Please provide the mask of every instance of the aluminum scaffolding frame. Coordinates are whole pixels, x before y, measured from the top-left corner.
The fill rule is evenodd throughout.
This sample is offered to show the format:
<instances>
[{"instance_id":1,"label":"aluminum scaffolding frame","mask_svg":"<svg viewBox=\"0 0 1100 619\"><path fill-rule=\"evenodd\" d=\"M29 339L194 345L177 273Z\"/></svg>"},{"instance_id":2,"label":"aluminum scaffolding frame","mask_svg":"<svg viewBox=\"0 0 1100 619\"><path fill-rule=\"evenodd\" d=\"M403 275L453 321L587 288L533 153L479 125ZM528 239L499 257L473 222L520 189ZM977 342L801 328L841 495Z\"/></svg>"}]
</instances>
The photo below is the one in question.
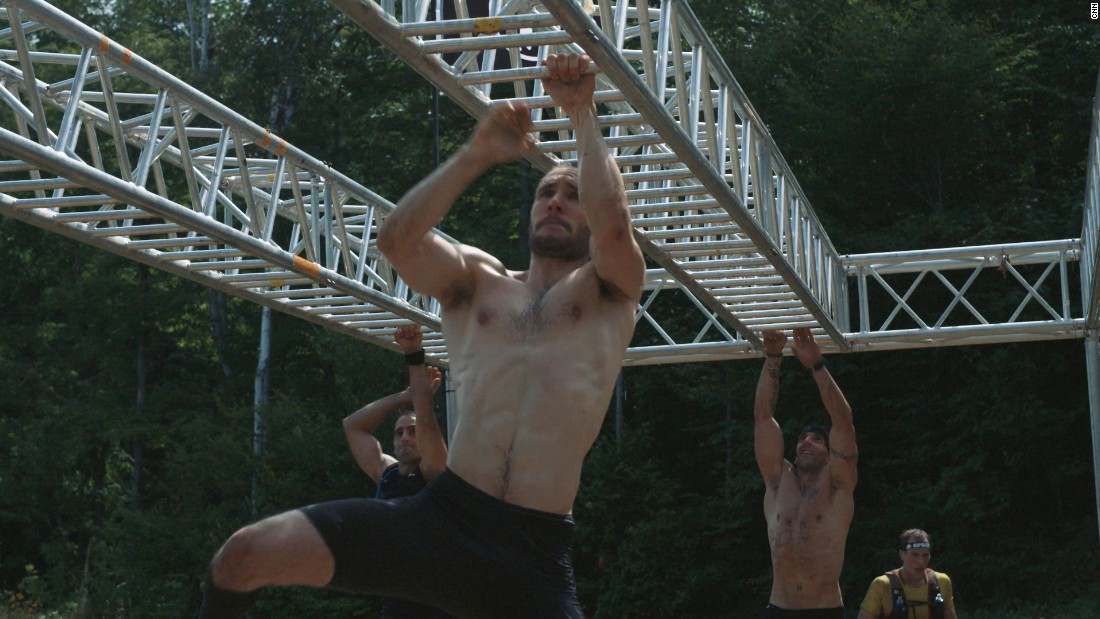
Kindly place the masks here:
<instances>
[{"instance_id":1,"label":"aluminum scaffolding frame","mask_svg":"<svg viewBox=\"0 0 1100 619\"><path fill-rule=\"evenodd\" d=\"M446 348L439 330L438 305L408 289L372 244L375 230L393 206L390 202L42 1L9 1L1 19L17 6L27 20L11 20L3 36L14 45L0 51L0 93L11 112L0 147L18 159L0 164L0 212L392 349L386 333L397 323L410 320L428 327L428 349L435 363L446 366ZM638 334L626 355L626 366L759 357L756 332L812 324L814 314L793 290L815 291L814 282L829 282L829 314L843 317L839 347L823 326L817 333L828 352L1083 337L1083 319L1073 317L1067 263L1078 259L1077 240L838 257L784 165L774 164L770 186L785 198L755 208L753 161L783 162L742 94L724 99L735 110L700 112L702 118L740 118L731 131L743 145L722 156L728 177L738 179L751 209L732 211L771 223L749 229L776 231L781 243L755 252L725 208L704 208L717 199L666 195L697 185L683 164L653 162L679 159L647 129L645 146L616 146L631 184L631 206L643 245L654 261L667 267L648 270L645 296L637 312ZM1003 292L1006 269L1020 299L1014 315L996 316L976 309L983 283L993 282ZM947 309L942 316L920 317L906 301L920 288L942 285ZM35 52L36 33L47 30L72 44L72 53ZM848 333L848 278L857 283L858 330ZM488 109L479 85L448 88ZM568 137L567 122L547 118L535 107L539 122ZM543 142L543 150L568 155L568 138ZM721 142L713 123L701 122L704 143ZM804 272L810 284L789 286L783 276ZM613 112L603 116L611 134L623 119ZM715 92L741 93L726 71L727 82ZM954 285L946 274L964 269L968 280ZM538 68L520 68L538 90ZM673 70L667 80L688 83L693 78ZM787 259L771 251L780 245L798 268L786 268ZM516 23L551 23L545 13ZM630 112L628 121L647 128L640 114ZM658 25L679 23L665 10ZM112 144L113 158L100 150L100 141ZM606 86L601 99L622 98ZM775 269L763 256L771 254L782 268ZM554 40L564 40L561 33L546 25ZM742 195L731 189L726 198L735 202ZM1039 316L1021 309L1042 306ZM523 34L544 41L545 32Z\"/></svg>"},{"instance_id":2,"label":"aluminum scaffolding frame","mask_svg":"<svg viewBox=\"0 0 1100 619\"><path fill-rule=\"evenodd\" d=\"M432 13L427 0L330 0L349 17L477 119L505 100L521 100L532 109L539 145L530 162L542 169L576 158L570 124L541 89L539 60L558 51L584 52L595 60L601 126L624 175L636 237L651 263L625 366L743 359L763 356L759 332L809 326L826 353L1065 339L1086 339L1097 486L1100 490L1100 350L1097 333L1100 216L1098 108L1094 105L1081 239L840 256L763 123L684 0L607 0L597 5L569 0L491 0L445 3L454 14ZM0 213L393 350L392 327L410 321L423 325L431 364L447 367L437 302L411 291L377 250L373 238L394 204L42 0L4 0L0 19L0 100L0 150L12 159L0 162Z\"/></svg>"}]
</instances>

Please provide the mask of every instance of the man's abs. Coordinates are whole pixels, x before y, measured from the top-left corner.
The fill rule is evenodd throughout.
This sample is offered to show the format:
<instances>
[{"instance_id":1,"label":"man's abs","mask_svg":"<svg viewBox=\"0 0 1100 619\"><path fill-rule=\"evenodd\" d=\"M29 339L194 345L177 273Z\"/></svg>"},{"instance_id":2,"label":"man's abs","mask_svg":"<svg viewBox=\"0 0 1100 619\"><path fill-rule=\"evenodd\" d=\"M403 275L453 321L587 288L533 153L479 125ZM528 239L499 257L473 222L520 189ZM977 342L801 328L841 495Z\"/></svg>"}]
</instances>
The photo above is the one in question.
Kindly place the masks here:
<instances>
[{"instance_id":1,"label":"man's abs","mask_svg":"<svg viewBox=\"0 0 1100 619\"><path fill-rule=\"evenodd\" d=\"M576 277L567 277L538 295L521 281L504 278L483 278L469 304L445 308L442 317L459 409L448 462L451 469L484 492L517 505L555 513L569 513L578 484L582 461L600 429L633 327L633 304L613 301L601 293L590 269L581 268Z\"/></svg>"},{"instance_id":2,"label":"man's abs","mask_svg":"<svg viewBox=\"0 0 1100 619\"><path fill-rule=\"evenodd\" d=\"M467 398L461 386L458 418L447 465L466 481L490 495L510 503L542 511L563 514L569 513L577 490L583 458L600 430L610 394L583 394L574 389L555 397L534 390L540 382L528 379L526 392L511 395L512 408L488 408L494 404L491 396ZM502 368L501 375L507 375L508 371Z\"/></svg>"},{"instance_id":3,"label":"man's abs","mask_svg":"<svg viewBox=\"0 0 1100 619\"><path fill-rule=\"evenodd\" d=\"M499 346L452 365L458 399L457 423L451 443L448 466L464 479L490 495L521 506L562 514L569 512L577 489L583 459L601 429L621 361L621 352L595 337L596 343L579 348L580 341L565 340L564 335L552 345L531 341L531 347L520 351L516 346Z\"/></svg>"}]
</instances>

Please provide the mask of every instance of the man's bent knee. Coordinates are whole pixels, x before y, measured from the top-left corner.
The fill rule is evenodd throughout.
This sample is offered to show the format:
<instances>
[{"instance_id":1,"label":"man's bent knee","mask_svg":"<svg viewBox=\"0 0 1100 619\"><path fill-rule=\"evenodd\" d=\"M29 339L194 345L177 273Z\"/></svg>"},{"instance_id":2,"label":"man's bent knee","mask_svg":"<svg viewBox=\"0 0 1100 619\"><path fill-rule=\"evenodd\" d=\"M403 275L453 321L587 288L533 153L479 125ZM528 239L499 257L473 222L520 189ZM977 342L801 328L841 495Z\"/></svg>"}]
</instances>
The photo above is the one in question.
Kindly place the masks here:
<instances>
[{"instance_id":1,"label":"man's bent knee","mask_svg":"<svg viewBox=\"0 0 1100 619\"><path fill-rule=\"evenodd\" d=\"M262 562L257 560L258 548L257 539L259 535L254 524L236 531L223 545L216 554L211 564L211 574L214 584L221 589L236 591L246 591L258 588L267 583L259 582L257 569Z\"/></svg>"},{"instance_id":2,"label":"man's bent knee","mask_svg":"<svg viewBox=\"0 0 1100 619\"><path fill-rule=\"evenodd\" d=\"M326 544L307 517L298 510L274 516L240 529L229 538L215 556L212 565L213 580L218 587L229 590L248 591L269 585L306 585L318 587L325 586L331 580L334 569L334 560Z\"/></svg>"}]
</instances>

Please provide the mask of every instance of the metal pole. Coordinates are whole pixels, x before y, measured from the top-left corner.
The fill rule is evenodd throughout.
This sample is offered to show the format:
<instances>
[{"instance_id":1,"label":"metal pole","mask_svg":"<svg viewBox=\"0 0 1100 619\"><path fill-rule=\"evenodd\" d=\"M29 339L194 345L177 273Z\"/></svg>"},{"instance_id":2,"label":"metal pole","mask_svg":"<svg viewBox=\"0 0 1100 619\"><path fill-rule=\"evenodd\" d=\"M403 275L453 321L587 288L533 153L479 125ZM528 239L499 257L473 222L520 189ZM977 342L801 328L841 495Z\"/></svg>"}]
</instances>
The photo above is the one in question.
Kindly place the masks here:
<instances>
[{"instance_id":1,"label":"metal pole","mask_svg":"<svg viewBox=\"0 0 1100 619\"><path fill-rule=\"evenodd\" d=\"M1090 330L1085 341L1088 379L1089 398L1092 438L1095 492L1098 531L1100 531L1100 339L1096 330Z\"/></svg>"}]
</instances>

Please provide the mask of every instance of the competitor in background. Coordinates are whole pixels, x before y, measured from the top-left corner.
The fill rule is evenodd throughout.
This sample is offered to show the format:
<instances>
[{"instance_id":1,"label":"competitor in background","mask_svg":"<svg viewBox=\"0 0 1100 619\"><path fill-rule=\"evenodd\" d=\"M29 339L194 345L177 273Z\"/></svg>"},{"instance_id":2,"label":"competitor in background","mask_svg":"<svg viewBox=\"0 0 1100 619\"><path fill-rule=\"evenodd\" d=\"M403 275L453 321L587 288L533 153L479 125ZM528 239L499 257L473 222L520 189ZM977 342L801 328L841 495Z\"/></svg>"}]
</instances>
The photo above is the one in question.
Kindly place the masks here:
<instances>
[{"instance_id":1,"label":"competitor in background","mask_svg":"<svg viewBox=\"0 0 1100 619\"><path fill-rule=\"evenodd\" d=\"M429 481L445 468L447 447L434 414L432 397L441 384L442 376L437 368L418 364L409 366L410 386L406 389L374 401L343 419L343 427L350 450L359 467L373 480L377 488L375 499L395 499L414 495L424 488ZM382 597L382 619L444 619L450 616L441 611L398 598ZM406 355L422 355L422 333L419 325L400 325L395 332L395 340ZM393 430L393 456L387 455L373 432L394 413L398 413Z\"/></svg>"},{"instance_id":2,"label":"competitor in background","mask_svg":"<svg viewBox=\"0 0 1100 619\"><path fill-rule=\"evenodd\" d=\"M783 434L774 416L778 399L780 368L788 336L783 331L771 330L762 334L767 356L756 390L754 418L754 439L756 460L765 483L764 509L772 558L773 582L766 618L844 619L845 615L839 581L844 559L846 539L854 511L853 493L857 480L857 450L851 408L826 367L824 358L809 329L796 327L793 332L793 354L803 366L810 371L832 424L830 430L814 425L808 426L799 433L793 463L785 459Z\"/></svg>"},{"instance_id":3,"label":"competitor in background","mask_svg":"<svg viewBox=\"0 0 1100 619\"><path fill-rule=\"evenodd\" d=\"M899 536L898 553L903 566L876 578L870 586L861 606L858 619L956 619L953 596L952 582L947 574L934 571L928 567L931 555L930 536L922 529L908 529Z\"/></svg>"}]
</instances>

